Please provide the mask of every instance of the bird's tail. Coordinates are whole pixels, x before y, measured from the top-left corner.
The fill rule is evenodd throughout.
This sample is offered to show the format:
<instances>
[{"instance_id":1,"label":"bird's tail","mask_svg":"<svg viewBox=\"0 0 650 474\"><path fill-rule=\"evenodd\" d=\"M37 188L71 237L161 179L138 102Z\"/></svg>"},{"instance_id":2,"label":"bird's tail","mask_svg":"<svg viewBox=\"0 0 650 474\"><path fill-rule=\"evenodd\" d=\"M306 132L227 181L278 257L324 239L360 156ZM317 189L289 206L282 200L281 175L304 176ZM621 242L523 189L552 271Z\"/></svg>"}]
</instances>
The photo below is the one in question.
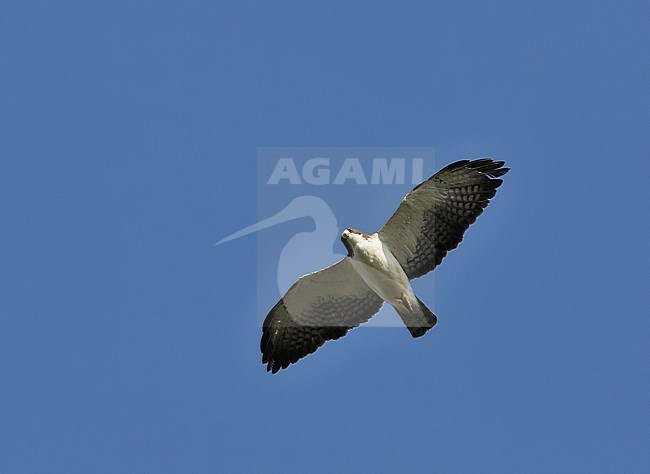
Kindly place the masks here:
<instances>
[{"instance_id":1,"label":"bird's tail","mask_svg":"<svg viewBox=\"0 0 650 474\"><path fill-rule=\"evenodd\" d=\"M417 305L413 305L412 310L401 306L394 306L397 312L413 337L416 338L423 336L426 332L435 326L437 322L437 316L430 310L416 296Z\"/></svg>"}]
</instances>

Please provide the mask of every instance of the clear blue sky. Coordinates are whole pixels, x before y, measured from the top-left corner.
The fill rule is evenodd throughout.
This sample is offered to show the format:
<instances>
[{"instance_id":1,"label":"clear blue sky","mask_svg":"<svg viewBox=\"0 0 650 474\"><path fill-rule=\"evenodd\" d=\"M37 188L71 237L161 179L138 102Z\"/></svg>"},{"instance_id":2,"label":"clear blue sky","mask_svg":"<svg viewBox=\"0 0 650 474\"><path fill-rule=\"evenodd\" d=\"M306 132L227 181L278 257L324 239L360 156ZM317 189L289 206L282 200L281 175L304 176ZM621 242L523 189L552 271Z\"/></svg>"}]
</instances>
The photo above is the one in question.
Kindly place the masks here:
<instances>
[{"instance_id":1,"label":"clear blue sky","mask_svg":"<svg viewBox=\"0 0 650 474\"><path fill-rule=\"evenodd\" d=\"M648 472L650 468L650 312L648 308L649 43L650 9L646 1L490 2L70 2L4 1L0 13L0 469L4 472L327 471L407 472L422 469L438 472ZM260 146L434 146L438 164L491 155L513 167L496 200L434 277L440 326L418 342L396 327L358 330L280 375L268 376L260 362L254 236L214 248L215 241L255 220L255 149ZM392 194L378 205L390 210L396 203Z\"/></svg>"}]
</instances>

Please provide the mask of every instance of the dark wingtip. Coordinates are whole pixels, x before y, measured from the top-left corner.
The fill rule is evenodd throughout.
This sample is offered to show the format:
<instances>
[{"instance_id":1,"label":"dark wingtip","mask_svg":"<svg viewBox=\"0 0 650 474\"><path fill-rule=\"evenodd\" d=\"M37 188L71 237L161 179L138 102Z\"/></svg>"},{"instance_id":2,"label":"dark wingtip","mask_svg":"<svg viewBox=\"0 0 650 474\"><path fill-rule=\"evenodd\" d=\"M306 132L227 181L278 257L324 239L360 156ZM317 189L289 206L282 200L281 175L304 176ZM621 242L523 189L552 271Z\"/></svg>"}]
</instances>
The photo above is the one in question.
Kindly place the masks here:
<instances>
[{"instance_id":1,"label":"dark wingtip","mask_svg":"<svg viewBox=\"0 0 650 474\"><path fill-rule=\"evenodd\" d=\"M490 158L484 158L471 161L465 165L467 168L475 170L480 172L486 175L491 178L496 178L505 175L511 168L504 168L505 162L503 161L496 161Z\"/></svg>"},{"instance_id":2,"label":"dark wingtip","mask_svg":"<svg viewBox=\"0 0 650 474\"><path fill-rule=\"evenodd\" d=\"M489 174L490 177L499 177L505 175L511 169L506 167L507 168L501 168Z\"/></svg>"},{"instance_id":3,"label":"dark wingtip","mask_svg":"<svg viewBox=\"0 0 650 474\"><path fill-rule=\"evenodd\" d=\"M502 167L506 163L503 161L496 161L490 158L481 158L474 160L461 160L451 163L440 170L440 172L445 171L453 171L465 168L478 171L491 178L496 178L504 175L511 169L507 167Z\"/></svg>"}]
</instances>

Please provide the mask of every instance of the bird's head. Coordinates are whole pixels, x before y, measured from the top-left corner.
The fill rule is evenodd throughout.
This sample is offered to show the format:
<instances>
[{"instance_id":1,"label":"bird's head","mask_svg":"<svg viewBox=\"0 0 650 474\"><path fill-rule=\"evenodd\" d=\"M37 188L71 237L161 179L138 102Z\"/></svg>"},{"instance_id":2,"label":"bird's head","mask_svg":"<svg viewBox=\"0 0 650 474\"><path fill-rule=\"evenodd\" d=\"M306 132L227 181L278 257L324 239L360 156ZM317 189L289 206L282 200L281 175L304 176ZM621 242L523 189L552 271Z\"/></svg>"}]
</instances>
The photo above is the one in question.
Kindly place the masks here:
<instances>
[{"instance_id":1,"label":"bird's head","mask_svg":"<svg viewBox=\"0 0 650 474\"><path fill-rule=\"evenodd\" d=\"M353 228L347 228L342 232L341 236L341 240L348 252L348 256L351 257L354 255L354 249L357 245L360 240L363 239L365 234L358 230Z\"/></svg>"}]
</instances>

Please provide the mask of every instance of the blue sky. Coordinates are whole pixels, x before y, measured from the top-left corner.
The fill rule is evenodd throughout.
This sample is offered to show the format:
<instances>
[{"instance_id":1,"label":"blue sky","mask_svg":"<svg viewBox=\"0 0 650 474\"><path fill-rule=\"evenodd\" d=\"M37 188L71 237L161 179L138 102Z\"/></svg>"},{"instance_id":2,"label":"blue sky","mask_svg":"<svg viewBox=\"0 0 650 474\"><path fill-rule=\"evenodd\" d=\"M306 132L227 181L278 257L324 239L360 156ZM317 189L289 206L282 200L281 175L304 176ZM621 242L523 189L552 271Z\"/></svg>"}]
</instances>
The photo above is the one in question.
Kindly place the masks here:
<instances>
[{"instance_id":1,"label":"blue sky","mask_svg":"<svg viewBox=\"0 0 650 474\"><path fill-rule=\"evenodd\" d=\"M3 2L0 18L0 217L0 470L7 472L198 472L305 471L406 472L421 469L438 472L648 472L650 425L647 177L649 173L649 5L642 1L478 2L15 2ZM439 327L416 342L402 328L372 328L354 331L278 376L268 376L260 362L254 235L215 248L216 241L256 220L256 148L265 146L433 146L438 164L490 155L513 167L493 204L434 275ZM393 209L396 197L389 192L377 208ZM422 299L428 299L426 279L419 285Z\"/></svg>"}]
</instances>

